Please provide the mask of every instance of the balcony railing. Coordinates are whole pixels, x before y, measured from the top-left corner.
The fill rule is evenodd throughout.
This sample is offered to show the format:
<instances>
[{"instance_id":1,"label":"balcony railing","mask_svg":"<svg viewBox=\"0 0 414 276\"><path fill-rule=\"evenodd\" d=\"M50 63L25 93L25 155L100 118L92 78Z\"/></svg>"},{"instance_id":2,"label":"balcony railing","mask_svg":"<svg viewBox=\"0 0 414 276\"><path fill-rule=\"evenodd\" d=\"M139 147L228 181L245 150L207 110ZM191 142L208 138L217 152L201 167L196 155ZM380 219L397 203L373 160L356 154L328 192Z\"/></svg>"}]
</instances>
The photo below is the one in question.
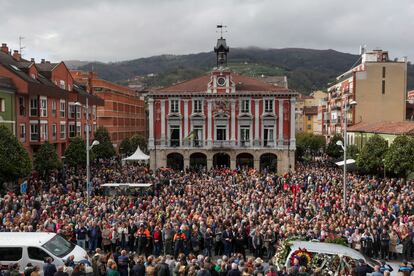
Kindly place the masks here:
<instances>
[{"instance_id":1,"label":"balcony railing","mask_svg":"<svg viewBox=\"0 0 414 276\"><path fill-rule=\"evenodd\" d=\"M171 139L169 143L169 146L172 147L180 147L180 139Z\"/></svg>"},{"instance_id":2,"label":"balcony railing","mask_svg":"<svg viewBox=\"0 0 414 276\"><path fill-rule=\"evenodd\" d=\"M252 143L251 144L250 140L243 140L239 141L239 146L242 147L250 147Z\"/></svg>"},{"instance_id":3,"label":"balcony railing","mask_svg":"<svg viewBox=\"0 0 414 276\"><path fill-rule=\"evenodd\" d=\"M39 140L39 134L33 133L31 133L30 136L30 141L33 142L38 142Z\"/></svg>"},{"instance_id":4,"label":"balcony railing","mask_svg":"<svg viewBox=\"0 0 414 276\"><path fill-rule=\"evenodd\" d=\"M231 141L222 140L218 140L213 142L213 148L228 148L232 146L232 145Z\"/></svg>"}]
</instances>

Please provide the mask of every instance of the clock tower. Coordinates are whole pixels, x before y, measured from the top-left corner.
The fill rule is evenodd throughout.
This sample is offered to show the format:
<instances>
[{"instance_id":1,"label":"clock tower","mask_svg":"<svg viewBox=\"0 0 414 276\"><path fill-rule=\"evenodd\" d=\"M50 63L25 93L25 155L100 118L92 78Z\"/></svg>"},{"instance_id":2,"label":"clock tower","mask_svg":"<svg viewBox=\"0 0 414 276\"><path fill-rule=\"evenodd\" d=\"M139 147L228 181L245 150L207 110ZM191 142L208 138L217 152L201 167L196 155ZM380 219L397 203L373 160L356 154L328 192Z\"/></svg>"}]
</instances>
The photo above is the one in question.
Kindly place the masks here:
<instances>
[{"instance_id":1,"label":"clock tower","mask_svg":"<svg viewBox=\"0 0 414 276\"><path fill-rule=\"evenodd\" d=\"M217 67L220 67L227 66L227 55L229 51L229 48L226 43L226 38L225 40L222 36L217 40L217 44L214 48L217 58Z\"/></svg>"}]
</instances>

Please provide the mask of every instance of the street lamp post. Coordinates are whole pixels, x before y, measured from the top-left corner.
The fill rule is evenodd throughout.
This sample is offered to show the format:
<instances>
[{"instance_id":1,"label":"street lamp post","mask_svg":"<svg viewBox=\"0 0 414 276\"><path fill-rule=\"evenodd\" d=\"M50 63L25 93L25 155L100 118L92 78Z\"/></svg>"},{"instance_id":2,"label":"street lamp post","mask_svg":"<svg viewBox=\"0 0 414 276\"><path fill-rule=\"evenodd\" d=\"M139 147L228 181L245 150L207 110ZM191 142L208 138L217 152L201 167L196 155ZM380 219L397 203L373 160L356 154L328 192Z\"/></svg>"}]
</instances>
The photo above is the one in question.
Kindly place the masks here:
<instances>
[{"instance_id":1,"label":"street lamp post","mask_svg":"<svg viewBox=\"0 0 414 276\"><path fill-rule=\"evenodd\" d=\"M347 125L348 121L347 118L348 112L351 108L357 104L357 102L356 101L352 101L346 104L345 103L344 114L344 135L343 140L344 140L343 144L342 141L337 141L337 145L342 147L344 154L344 162L343 167L344 165L343 174L343 210L346 211L346 199L347 191L346 193L347 187L347 177L346 173L347 167L346 168L347 154Z\"/></svg>"},{"instance_id":2,"label":"street lamp post","mask_svg":"<svg viewBox=\"0 0 414 276\"><path fill-rule=\"evenodd\" d=\"M86 97L86 107L85 105L86 111L86 161L86 179L87 199L87 204L89 207L90 199L90 151L94 146L99 145L99 141L95 140L93 141L91 145L89 145L90 141L89 132L89 112L88 97ZM74 103L78 106L82 106L83 105L79 102Z\"/></svg>"}]
</instances>

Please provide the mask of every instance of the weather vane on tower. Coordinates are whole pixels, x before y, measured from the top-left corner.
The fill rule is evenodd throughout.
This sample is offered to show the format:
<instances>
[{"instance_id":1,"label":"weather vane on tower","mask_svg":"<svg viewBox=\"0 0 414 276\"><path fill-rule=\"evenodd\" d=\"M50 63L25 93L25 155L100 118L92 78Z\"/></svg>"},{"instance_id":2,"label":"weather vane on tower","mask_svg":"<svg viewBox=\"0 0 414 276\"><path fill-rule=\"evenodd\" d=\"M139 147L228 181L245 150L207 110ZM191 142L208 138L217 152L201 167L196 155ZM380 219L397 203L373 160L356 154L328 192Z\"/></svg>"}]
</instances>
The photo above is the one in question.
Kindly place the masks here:
<instances>
[{"instance_id":1,"label":"weather vane on tower","mask_svg":"<svg viewBox=\"0 0 414 276\"><path fill-rule=\"evenodd\" d=\"M220 24L215 28L219 29L221 39L222 37L223 39L223 32L227 32L224 30L222 30L228 27L222 24Z\"/></svg>"}]
</instances>

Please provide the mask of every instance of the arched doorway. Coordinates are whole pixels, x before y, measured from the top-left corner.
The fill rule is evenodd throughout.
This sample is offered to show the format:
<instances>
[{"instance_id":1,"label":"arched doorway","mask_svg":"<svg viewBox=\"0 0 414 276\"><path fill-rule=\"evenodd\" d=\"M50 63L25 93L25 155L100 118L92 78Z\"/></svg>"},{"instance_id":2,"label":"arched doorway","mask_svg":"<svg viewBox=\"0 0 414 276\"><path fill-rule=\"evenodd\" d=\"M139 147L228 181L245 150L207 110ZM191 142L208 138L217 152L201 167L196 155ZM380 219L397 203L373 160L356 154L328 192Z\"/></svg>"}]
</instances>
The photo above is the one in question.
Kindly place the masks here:
<instances>
[{"instance_id":1,"label":"arched doorway","mask_svg":"<svg viewBox=\"0 0 414 276\"><path fill-rule=\"evenodd\" d=\"M213 157L213 166L216 167L224 167L229 168L230 166L230 156L226 153L219 152L221 153L216 153Z\"/></svg>"},{"instance_id":2,"label":"arched doorway","mask_svg":"<svg viewBox=\"0 0 414 276\"><path fill-rule=\"evenodd\" d=\"M182 155L178 153L171 153L167 155L167 167L176 170L183 170L184 168L184 164L183 155Z\"/></svg>"},{"instance_id":3,"label":"arched doorway","mask_svg":"<svg viewBox=\"0 0 414 276\"><path fill-rule=\"evenodd\" d=\"M205 154L197 152L190 155L190 168L193 169L198 169L203 168L207 166L207 157Z\"/></svg>"},{"instance_id":4,"label":"arched doorway","mask_svg":"<svg viewBox=\"0 0 414 276\"><path fill-rule=\"evenodd\" d=\"M265 153L260 156L260 171L262 171L265 169L266 169L271 172L277 172L277 157L275 154L269 153Z\"/></svg>"},{"instance_id":5,"label":"arched doorway","mask_svg":"<svg viewBox=\"0 0 414 276\"><path fill-rule=\"evenodd\" d=\"M242 168L253 168L254 166L254 159L253 155L252 155L248 153L241 153L237 155L236 160L236 166Z\"/></svg>"}]
</instances>

